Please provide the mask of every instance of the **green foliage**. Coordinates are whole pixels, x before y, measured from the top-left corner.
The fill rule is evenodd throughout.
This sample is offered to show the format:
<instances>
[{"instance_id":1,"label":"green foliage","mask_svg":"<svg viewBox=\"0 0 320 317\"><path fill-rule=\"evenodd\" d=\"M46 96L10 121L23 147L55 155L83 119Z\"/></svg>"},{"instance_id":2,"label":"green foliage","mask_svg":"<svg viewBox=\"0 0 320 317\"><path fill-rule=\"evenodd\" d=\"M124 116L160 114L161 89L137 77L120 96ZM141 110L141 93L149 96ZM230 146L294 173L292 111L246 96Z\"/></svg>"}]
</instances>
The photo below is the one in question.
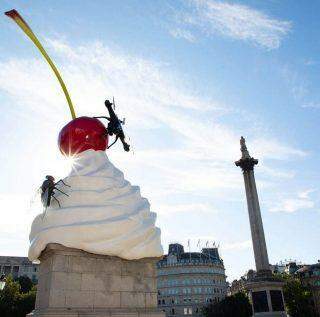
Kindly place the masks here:
<instances>
[{"instance_id":1,"label":"green foliage","mask_svg":"<svg viewBox=\"0 0 320 317\"><path fill-rule=\"evenodd\" d=\"M283 290L286 307L287 311L291 317L312 317L317 316L314 310L312 303L312 293L307 287L303 286L300 280L294 277L290 276L282 276L285 280L285 284Z\"/></svg>"},{"instance_id":2,"label":"green foliage","mask_svg":"<svg viewBox=\"0 0 320 317\"><path fill-rule=\"evenodd\" d=\"M248 317L252 316L252 309L248 297L243 293L240 292L234 295L229 296L220 302L211 304L203 308L203 313L205 317Z\"/></svg>"},{"instance_id":3,"label":"green foliage","mask_svg":"<svg viewBox=\"0 0 320 317\"><path fill-rule=\"evenodd\" d=\"M27 293L31 290L34 285L32 281L29 277L25 276L21 276L16 280L20 285L20 291L23 293Z\"/></svg>"},{"instance_id":4,"label":"green foliage","mask_svg":"<svg viewBox=\"0 0 320 317\"><path fill-rule=\"evenodd\" d=\"M6 284L4 288L0 293L0 307L1 317L24 317L30 312L34 309L35 300L36 294L36 289L33 285L29 288L29 284L26 279L22 279L23 286L19 285L19 281L14 281L10 275L6 279ZM24 288L24 292L22 292L22 287ZM30 289L27 291L28 288Z\"/></svg>"}]
</instances>

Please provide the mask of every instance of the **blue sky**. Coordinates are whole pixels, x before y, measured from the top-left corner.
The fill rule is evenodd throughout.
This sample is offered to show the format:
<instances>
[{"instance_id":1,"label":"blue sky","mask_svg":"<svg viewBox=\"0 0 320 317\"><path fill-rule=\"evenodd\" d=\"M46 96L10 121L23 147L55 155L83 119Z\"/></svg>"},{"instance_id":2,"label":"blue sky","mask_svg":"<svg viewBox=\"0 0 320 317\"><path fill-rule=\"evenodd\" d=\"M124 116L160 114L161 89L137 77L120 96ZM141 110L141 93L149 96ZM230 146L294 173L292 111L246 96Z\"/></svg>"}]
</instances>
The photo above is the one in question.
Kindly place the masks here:
<instances>
[{"instance_id":1,"label":"blue sky","mask_svg":"<svg viewBox=\"0 0 320 317\"><path fill-rule=\"evenodd\" d=\"M306 263L316 262L319 257L320 198L319 193L319 133L320 97L318 89L320 63L319 26L318 14L320 5L317 1L299 2L271 0L267 1L249 1L179 0L169 1L4 1L0 4L1 12L16 8L36 33L59 68L68 87L78 115L104 115L103 99L115 96L118 112L127 119L126 130L134 151L128 154L118 146L107 152L113 163L124 171L127 179L141 187L142 194L150 200L153 211L157 212L164 248L171 242L191 243L191 249L196 251L199 238L205 247L206 241L219 243L229 281L254 266L248 217L241 171L232 163L240 157L239 137L245 135L250 153L259 160L256 175L270 261L274 263L290 258ZM66 102L56 79L33 45L13 22L3 15L0 19L0 90L1 116L0 163L1 167L0 200L1 217L0 230L0 253L4 255L27 255L29 224L39 211L33 203L36 191L46 174L64 177L70 167L57 150L57 137L60 130L70 119Z\"/></svg>"}]
</instances>

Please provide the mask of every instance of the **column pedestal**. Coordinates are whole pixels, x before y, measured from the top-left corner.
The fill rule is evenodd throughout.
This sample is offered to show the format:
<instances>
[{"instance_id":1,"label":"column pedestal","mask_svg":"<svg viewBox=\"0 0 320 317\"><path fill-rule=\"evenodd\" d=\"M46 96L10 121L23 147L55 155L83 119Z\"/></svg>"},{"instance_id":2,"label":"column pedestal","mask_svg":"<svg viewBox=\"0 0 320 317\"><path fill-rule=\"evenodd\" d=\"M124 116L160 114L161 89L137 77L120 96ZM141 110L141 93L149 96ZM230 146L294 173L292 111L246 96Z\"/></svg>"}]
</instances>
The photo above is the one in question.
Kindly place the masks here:
<instances>
[{"instance_id":1,"label":"column pedestal","mask_svg":"<svg viewBox=\"0 0 320 317\"><path fill-rule=\"evenodd\" d=\"M165 317L164 313L159 311L157 307L156 263L160 258L146 258L138 260L126 260L116 257L92 254L76 249L67 248L57 244L49 244L40 257L40 268L35 310L27 316L32 317L78 317L82 316L101 317L113 316L122 317Z\"/></svg>"},{"instance_id":2,"label":"column pedestal","mask_svg":"<svg viewBox=\"0 0 320 317\"><path fill-rule=\"evenodd\" d=\"M284 283L276 279L271 276L267 277L262 274L250 280L248 280L245 285L245 287L249 293L249 297L252 304L253 312L253 317L286 317L287 315L285 311L283 294L282 290Z\"/></svg>"}]
</instances>

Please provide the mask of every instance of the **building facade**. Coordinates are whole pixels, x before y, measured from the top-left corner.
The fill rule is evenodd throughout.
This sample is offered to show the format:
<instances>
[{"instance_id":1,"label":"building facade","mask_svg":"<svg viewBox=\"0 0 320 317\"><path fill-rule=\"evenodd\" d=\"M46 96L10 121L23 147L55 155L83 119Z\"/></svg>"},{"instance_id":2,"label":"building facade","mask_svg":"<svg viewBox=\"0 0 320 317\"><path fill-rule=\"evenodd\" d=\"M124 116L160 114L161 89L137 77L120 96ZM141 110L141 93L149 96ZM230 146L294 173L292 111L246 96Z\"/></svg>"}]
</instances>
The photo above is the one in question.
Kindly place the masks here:
<instances>
[{"instance_id":1,"label":"building facade","mask_svg":"<svg viewBox=\"0 0 320 317\"><path fill-rule=\"evenodd\" d=\"M226 295L227 287L225 271L223 261L220 257L218 252L218 248L203 248L201 252L184 252L183 246L179 244L170 244L168 253L157 265L158 306L165 312L167 317L172 316L185 316L187 315L202 316L201 309L202 307L211 303L221 301Z\"/></svg>"},{"instance_id":2,"label":"building facade","mask_svg":"<svg viewBox=\"0 0 320 317\"><path fill-rule=\"evenodd\" d=\"M284 274L292 275L296 273L296 271L297 271L304 266L304 265L295 261L286 261L288 262L283 262L272 265L271 266L272 273L286 273Z\"/></svg>"},{"instance_id":3,"label":"building facade","mask_svg":"<svg viewBox=\"0 0 320 317\"><path fill-rule=\"evenodd\" d=\"M300 279L303 285L307 286L311 291L313 296L313 303L318 315L320 316L320 261L316 264L310 265L306 265L302 268L297 271L296 274Z\"/></svg>"},{"instance_id":4,"label":"building facade","mask_svg":"<svg viewBox=\"0 0 320 317\"><path fill-rule=\"evenodd\" d=\"M13 278L17 278L21 276L27 276L34 282L32 283L37 283L38 279L38 277L39 265L33 263L26 257L3 256L0 256L0 276L5 275L5 276L12 275Z\"/></svg>"},{"instance_id":5,"label":"building facade","mask_svg":"<svg viewBox=\"0 0 320 317\"><path fill-rule=\"evenodd\" d=\"M242 276L241 276L239 280L234 280L229 286L228 291L228 295L234 295L238 293L239 292L247 293L246 284L249 280L253 279L256 275L256 271L253 270L249 270L247 273Z\"/></svg>"}]
</instances>

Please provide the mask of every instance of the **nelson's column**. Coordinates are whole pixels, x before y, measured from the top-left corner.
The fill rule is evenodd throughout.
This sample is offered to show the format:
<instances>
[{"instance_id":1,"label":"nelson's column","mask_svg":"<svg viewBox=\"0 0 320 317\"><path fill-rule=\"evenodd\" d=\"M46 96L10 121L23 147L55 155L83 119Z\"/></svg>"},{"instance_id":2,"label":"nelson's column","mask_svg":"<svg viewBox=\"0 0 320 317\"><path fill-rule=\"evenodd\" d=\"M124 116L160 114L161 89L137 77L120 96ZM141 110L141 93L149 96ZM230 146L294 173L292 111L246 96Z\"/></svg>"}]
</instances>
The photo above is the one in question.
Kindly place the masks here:
<instances>
[{"instance_id":1,"label":"nelson's column","mask_svg":"<svg viewBox=\"0 0 320 317\"><path fill-rule=\"evenodd\" d=\"M254 174L254 165L258 165L258 160L250 156L245 143L245 139L241 137L240 142L242 155L241 159L235 162L236 165L242 168L245 186L250 225L255 260L257 275L253 278L248 280L246 284L246 289L248 290L254 312L254 316L287 316L284 309L284 303L282 290L283 282L277 278L273 277L270 269L268 256L265 238L259 203Z\"/></svg>"}]
</instances>

